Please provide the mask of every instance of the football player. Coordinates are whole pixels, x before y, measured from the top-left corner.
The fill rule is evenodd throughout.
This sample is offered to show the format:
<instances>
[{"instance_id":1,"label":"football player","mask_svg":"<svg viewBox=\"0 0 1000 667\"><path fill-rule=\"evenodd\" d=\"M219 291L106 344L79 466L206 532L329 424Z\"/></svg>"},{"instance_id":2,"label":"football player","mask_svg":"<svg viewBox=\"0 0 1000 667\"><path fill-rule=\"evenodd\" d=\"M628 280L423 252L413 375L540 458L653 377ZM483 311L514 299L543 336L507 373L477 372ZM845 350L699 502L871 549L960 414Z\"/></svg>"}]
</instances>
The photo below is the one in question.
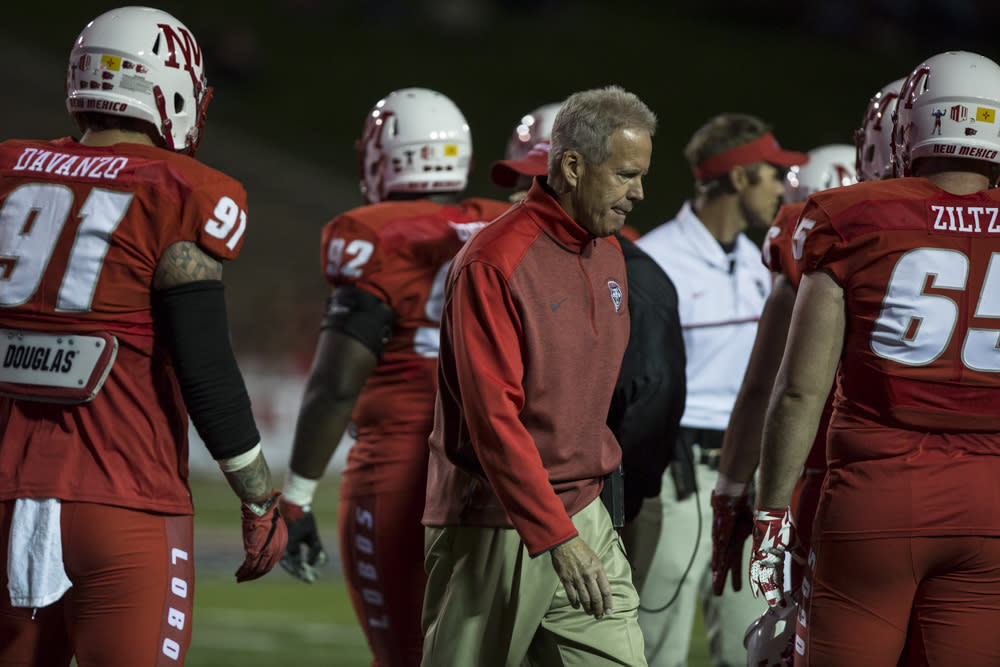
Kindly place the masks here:
<instances>
[{"instance_id":1,"label":"football player","mask_svg":"<svg viewBox=\"0 0 1000 667\"><path fill-rule=\"evenodd\" d=\"M188 28L172 15L152 8L126 7L105 12L87 25L73 44L66 81L67 107L82 132L81 140L9 141L0 144L0 392L0 578L5 593L0 604L0 664L68 666L74 654L78 665L182 665L190 642L194 585L192 503L187 481L188 415L242 502L244 562L235 575L242 582L266 574L282 555L287 538L243 380L230 346L221 264L238 256L247 228L246 194L239 182L194 160L210 96L201 48Z\"/></svg>"},{"instance_id":2,"label":"football player","mask_svg":"<svg viewBox=\"0 0 1000 667\"><path fill-rule=\"evenodd\" d=\"M724 440L719 480L713 495L713 551L712 558L713 592L720 595L730 574L734 588L741 587L743 575L741 550L752 529L752 511L747 498L747 492L759 460L761 431L768 400L783 350L795 295L801 275L795 267L794 251L800 214L809 194L861 180L876 180L891 176L890 155L891 119L903 78L884 86L871 100L863 116L861 128L855 132L855 148L837 144L812 151L807 165L792 168L786 177L786 200L762 245L763 262L778 276L762 316L749 367L731 416L729 436ZM792 599L797 601L804 569L803 555L808 553L813 519L826 467L826 429L831 409L832 396L828 401L814 442L797 484L792 505L792 520L798 527L798 548L787 558L791 580L785 583ZM766 633L747 631L746 642L751 655L767 653L774 642L763 639ZM794 614L787 617L793 622L784 628L783 635L789 642L794 642ZM771 621L768 611L750 628ZM791 659L791 643L785 657Z\"/></svg>"},{"instance_id":3,"label":"football player","mask_svg":"<svg viewBox=\"0 0 1000 667\"><path fill-rule=\"evenodd\" d=\"M524 115L515 127L508 141L504 159L494 162L491 167L490 178L497 186L513 189L508 199L513 203L523 200L530 188L534 176L547 174L549 148L553 123L560 103L551 103L542 106Z\"/></svg>"},{"instance_id":4,"label":"football player","mask_svg":"<svg viewBox=\"0 0 1000 667\"><path fill-rule=\"evenodd\" d=\"M722 448L719 476L711 498L713 515L711 565L714 595L722 595L729 575L734 590L740 590L743 582L742 555L745 542L752 532L753 516L748 496L759 458L761 430L767 401L782 352L800 275L796 269L793 258L798 219L809 193L855 183L855 148L846 144L833 144L810 150L806 164L792 167L786 175L786 204L782 205L762 244L762 262L777 276L762 313L749 364L732 413ZM774 610L768 609L750 625L743 640L753 665L790 665L795 631L795 609L783 610L779 619ZM804 526L810 526L825 468L825 428L821 429L799 482L792 519ZM802 530L798 547L787 556L792 575L786 586L798 592L808 548L808 531ZM780 628L776 635L768 631Z\"/></svg>"},{"instance_id":5,"label":"football player","mask_svg":"<svg viewBox=\"0 0 1000 667\"><path fill-rule=\"evenodd\" d=\"M1000 151L995 124L1000 102L1000 66L980 54L948 51L925 60L905 79L900 92L891 141L895 179L866 182L811 195L802 214L797 267L803 274L765 423L750 575L751 587L772 605L783 605L781 558L795 538L787 507L836 376L835 394L827 444L827 472L813 527L807 602L800 611L795 664L826 665L895 665L904 656L919 664L995 665L1000 651L1000 516L993 509L1000 500L1000 387L996 323L999 243L993 219L1000 208L996 185Z\"/></svg>"},{"instance_id":6,"label":"football player","mask_svg":"<svg viewBox=\"0 0 1000 667\"><path fill-rule=\"evenodd\" d=\"M861 127L855 131L856 161L857 176L859 181L874 181L893 177L892 156L892 139L893 120L904 78L899 78L887 84L873 95L863 117Z\"/></svg>"},{"instance_id":7,"label":"football player","mask_svg":"<svg viewBox=\"0 0 1000 667\"><path fill-rule=\"evenodd\" d=\"M781 208L762 245L762 260L778 276L762 317L750 364L730 421L734 428L724 442L720 465L720 477L713 496L713 589L719 595L730 572L734 588L741 586L743 573L738 550L750 534L753 514L745 496L759 460L761 430L768 400L783 350L795 294L801 276L796 268L793 250L799 217L809 194L833 187L850 184L856 180L878 180L892 176L890 162L892 117L903 79L898 79L880 89L871 99L863 117L861 128L855 131L855 149L839 144L811 153L809 164L789 170L786 204ZM807 553L812 520L825 468L825 427L832 407L828 405L796 490L793 517L798 527L801 549Z\"/></svg>"},{"instance_id":8,"label":"football player","mask_svg":"<svg viewBox=\"0 0 1000 667\"><path fill-rule=\"evenodd\" d=\"M834 144L813 149L804 165L792 166L786 175L786 204L782 205L762 244L762 261L776 276L771 293L765 303L747 370L723 441L718 479L712 497L713 520L711 565L714 595L721 595L730 574L733 590L740 590L743 582L742 555L745 540L749 537L752 526L752 509L748 500L748 492L759 460L760 435L767 401L780 360L800 274L796 271L793 259L798 220L808 194L857 182L855 171L855 148L846 144ZM819 438L804 472L804 479L820 482L825 468L825 435ZM810 518L813 512L803 509Z\"/></svg>"},{"instance_id":9,"label":"football player","mask_svg":"<svg viewBox=\"0 0 1000 667\"><path fill-rule=\"evenodd\" d=\"M370 110L357 148L361 172L361 190L368 204L339 215L323 228L320 260L324 277L333 287L297 423L282 506L292 535L282 565L300 579L312 583L325 556L310 507L317 484L349 423L356 438L341 483L338 518L341 560L351 599L378 666L420 664L422 639L420 624L424 585L422 516L427 475L428 437L433 423L444 279L453 256L470 236L509 207L508 203L482 199L457 200L466 185L473 152L469 126L459 108L444 94L419 87L393 91Z\"/></svg>"},{"instance_id":10,"label":"football player","mask_svg":"<svg viewBox=\"0 0 1000 667\"><path fill-rule=\"evenodd\" d=\"M662 477L658 503L644 503L631 529L631 540L627 541L641 598L640 621L646 641L646 658L652 664L681 664L688 658L691 622L699 603L704 612L713 662L736 665L746 659L742 640L747 626L762 613L764 605L746 591L727 591L721 599L712 595L709 574L711 543L707 521L711 513L710 494L716 484L721 446L728 420L750 352L759 317L771 287L771 275L759 261L760 248L746 236L747 229L768 227L784 199L784 171L807 160L807 155L782 149L764 121L752 115L726 112L712 117L693 133L683 152L696 179L693 197L684 203L675 217L643 235L636 244L656 261L675 283L686 354L686 397L679 438L674 442L674 461Z\"/></svg>"}]
</instances>

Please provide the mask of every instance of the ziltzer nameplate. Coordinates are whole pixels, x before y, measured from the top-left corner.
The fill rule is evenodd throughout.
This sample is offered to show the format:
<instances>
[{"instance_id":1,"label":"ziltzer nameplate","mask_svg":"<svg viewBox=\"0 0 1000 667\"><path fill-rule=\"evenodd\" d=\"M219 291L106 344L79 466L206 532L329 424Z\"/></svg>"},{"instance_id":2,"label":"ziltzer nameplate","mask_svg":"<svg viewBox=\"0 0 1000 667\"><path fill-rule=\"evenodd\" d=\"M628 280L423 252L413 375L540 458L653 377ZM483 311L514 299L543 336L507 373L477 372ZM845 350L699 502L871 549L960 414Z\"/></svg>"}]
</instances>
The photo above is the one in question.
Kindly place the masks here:
<instances>
[{"instance_id":1,"label":"ziltzer nameplate","mask_svg":"<svg viewBox=\"0 0 1000 667\"><path fill-rule=\"evenodd\" d=\"M89 333L85 335L61 333L57 334L0 329L0 395L22 399L61 403L81 403L91 401L103 385L113 365L117 353L118 341L114 336L105 332Z\"/></svg>"}]
</instances>

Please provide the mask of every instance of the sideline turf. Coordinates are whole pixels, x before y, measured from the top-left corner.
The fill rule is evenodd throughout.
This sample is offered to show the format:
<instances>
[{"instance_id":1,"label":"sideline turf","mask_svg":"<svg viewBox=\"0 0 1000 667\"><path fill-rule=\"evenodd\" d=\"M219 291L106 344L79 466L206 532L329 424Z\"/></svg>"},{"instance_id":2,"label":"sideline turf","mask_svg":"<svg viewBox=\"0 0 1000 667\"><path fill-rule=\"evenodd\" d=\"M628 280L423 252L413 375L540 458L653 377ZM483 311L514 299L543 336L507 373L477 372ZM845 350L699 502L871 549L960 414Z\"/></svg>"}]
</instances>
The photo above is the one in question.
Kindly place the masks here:
<instances>
[{"instance_id":1,"label":"sideline turf","mask_svg":"<svg viewBox=\"0 0 1000 667\"><path fill-rule=\"evenodd\" d=\"M294 665L298 667L367 667L371 662L371 655L354 614L340 574L336 540L336 506L339 480L334 476L320 484L314 507L321 535L331 558L320 581L309 586L292 577L279 567L259 580L237 585L233 574L239 565L241 550L238 506L223 477L192 478L191 486L196 509L195 528L196 578L193 640L186 661L186 667L218 667L232 665L243 667L274 667L278 665ZM689 667L709 667L702 619L699 613L695 619Z\"/></svg>"}]
</instances>

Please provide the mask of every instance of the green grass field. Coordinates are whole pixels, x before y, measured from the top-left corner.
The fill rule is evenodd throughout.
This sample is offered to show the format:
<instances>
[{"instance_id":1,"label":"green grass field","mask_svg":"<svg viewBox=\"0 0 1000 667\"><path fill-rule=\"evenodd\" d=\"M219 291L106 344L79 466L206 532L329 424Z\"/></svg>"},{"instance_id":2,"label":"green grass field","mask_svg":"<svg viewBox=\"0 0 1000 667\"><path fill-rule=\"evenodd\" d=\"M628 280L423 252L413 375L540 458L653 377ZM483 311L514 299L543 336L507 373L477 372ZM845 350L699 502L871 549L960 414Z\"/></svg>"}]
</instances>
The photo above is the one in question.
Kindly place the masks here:
<instances>
[{"instance_id":1,"label":"green grass field","mask_svg":"<svg viewBox=\"0 0 1000 667\"><path fill-rule=\"evenodd\" d=\"M230 488L220 476L192 478L191 486L196 509L195 524L196 582L193 639L186 660L188 667L235 665L242 667L273 667L277 665L362 667L371 663L371 654L355 617L336 560L336 481L321 485L314 507L324 542L334 562L327 565L322 579L311 585L300 582L278 566L270 574L256 581L237 584L233 575L240 563L242 554L238 507Z\"/></svg>"},{"instance_id":2,"label":"green grass field","mask_svg":"<svg viewBox=\"0 0 1000 667\"><path fill-rule=\"evenodd\" d=\"M262 579L237 585L233 575L241 560L239 510L231 491L220 476L192 479L191 485L196 508L195 524L196 582L193 640L185 662L188 667L216 667L232 665L243 667L274 667L278 665L294 665L298 667L362 667L370 665L371 655L352 608L340 574L336 552L336 515L337 481L334 476L320 485L314 508L324 544L332 557L320 581L309 586L292 577L279 567ZM709 667L702 621L696 618L689 667Z\"/></svg>"}]
</instances>

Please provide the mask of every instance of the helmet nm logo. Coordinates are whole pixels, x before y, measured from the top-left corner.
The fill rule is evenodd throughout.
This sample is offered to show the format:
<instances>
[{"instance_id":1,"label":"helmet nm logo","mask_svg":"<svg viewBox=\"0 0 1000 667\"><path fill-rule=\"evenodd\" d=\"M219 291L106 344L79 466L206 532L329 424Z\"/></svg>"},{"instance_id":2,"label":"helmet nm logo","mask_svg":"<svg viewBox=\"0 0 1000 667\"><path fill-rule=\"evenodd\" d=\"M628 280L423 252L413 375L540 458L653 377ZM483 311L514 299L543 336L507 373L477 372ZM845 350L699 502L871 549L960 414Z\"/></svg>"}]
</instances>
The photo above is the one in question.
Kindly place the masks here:
<instances>
[{"instance_id":1,"label":"helmet nm logo","mask_svg":"<svg viewBox=\"0 0 1000 667\"><path fill-rule=\"evenodd\" d=\"M177 58L178 52L182 55L185 62L183 68L194 74L194 67L201 67L202 56L201 49L192 35L185 29L181 27L176 28L164 23L158 24L167 42L166 47L169 55L163 65L180 70L181 66Z\"/></svg>"}]
</instances>

